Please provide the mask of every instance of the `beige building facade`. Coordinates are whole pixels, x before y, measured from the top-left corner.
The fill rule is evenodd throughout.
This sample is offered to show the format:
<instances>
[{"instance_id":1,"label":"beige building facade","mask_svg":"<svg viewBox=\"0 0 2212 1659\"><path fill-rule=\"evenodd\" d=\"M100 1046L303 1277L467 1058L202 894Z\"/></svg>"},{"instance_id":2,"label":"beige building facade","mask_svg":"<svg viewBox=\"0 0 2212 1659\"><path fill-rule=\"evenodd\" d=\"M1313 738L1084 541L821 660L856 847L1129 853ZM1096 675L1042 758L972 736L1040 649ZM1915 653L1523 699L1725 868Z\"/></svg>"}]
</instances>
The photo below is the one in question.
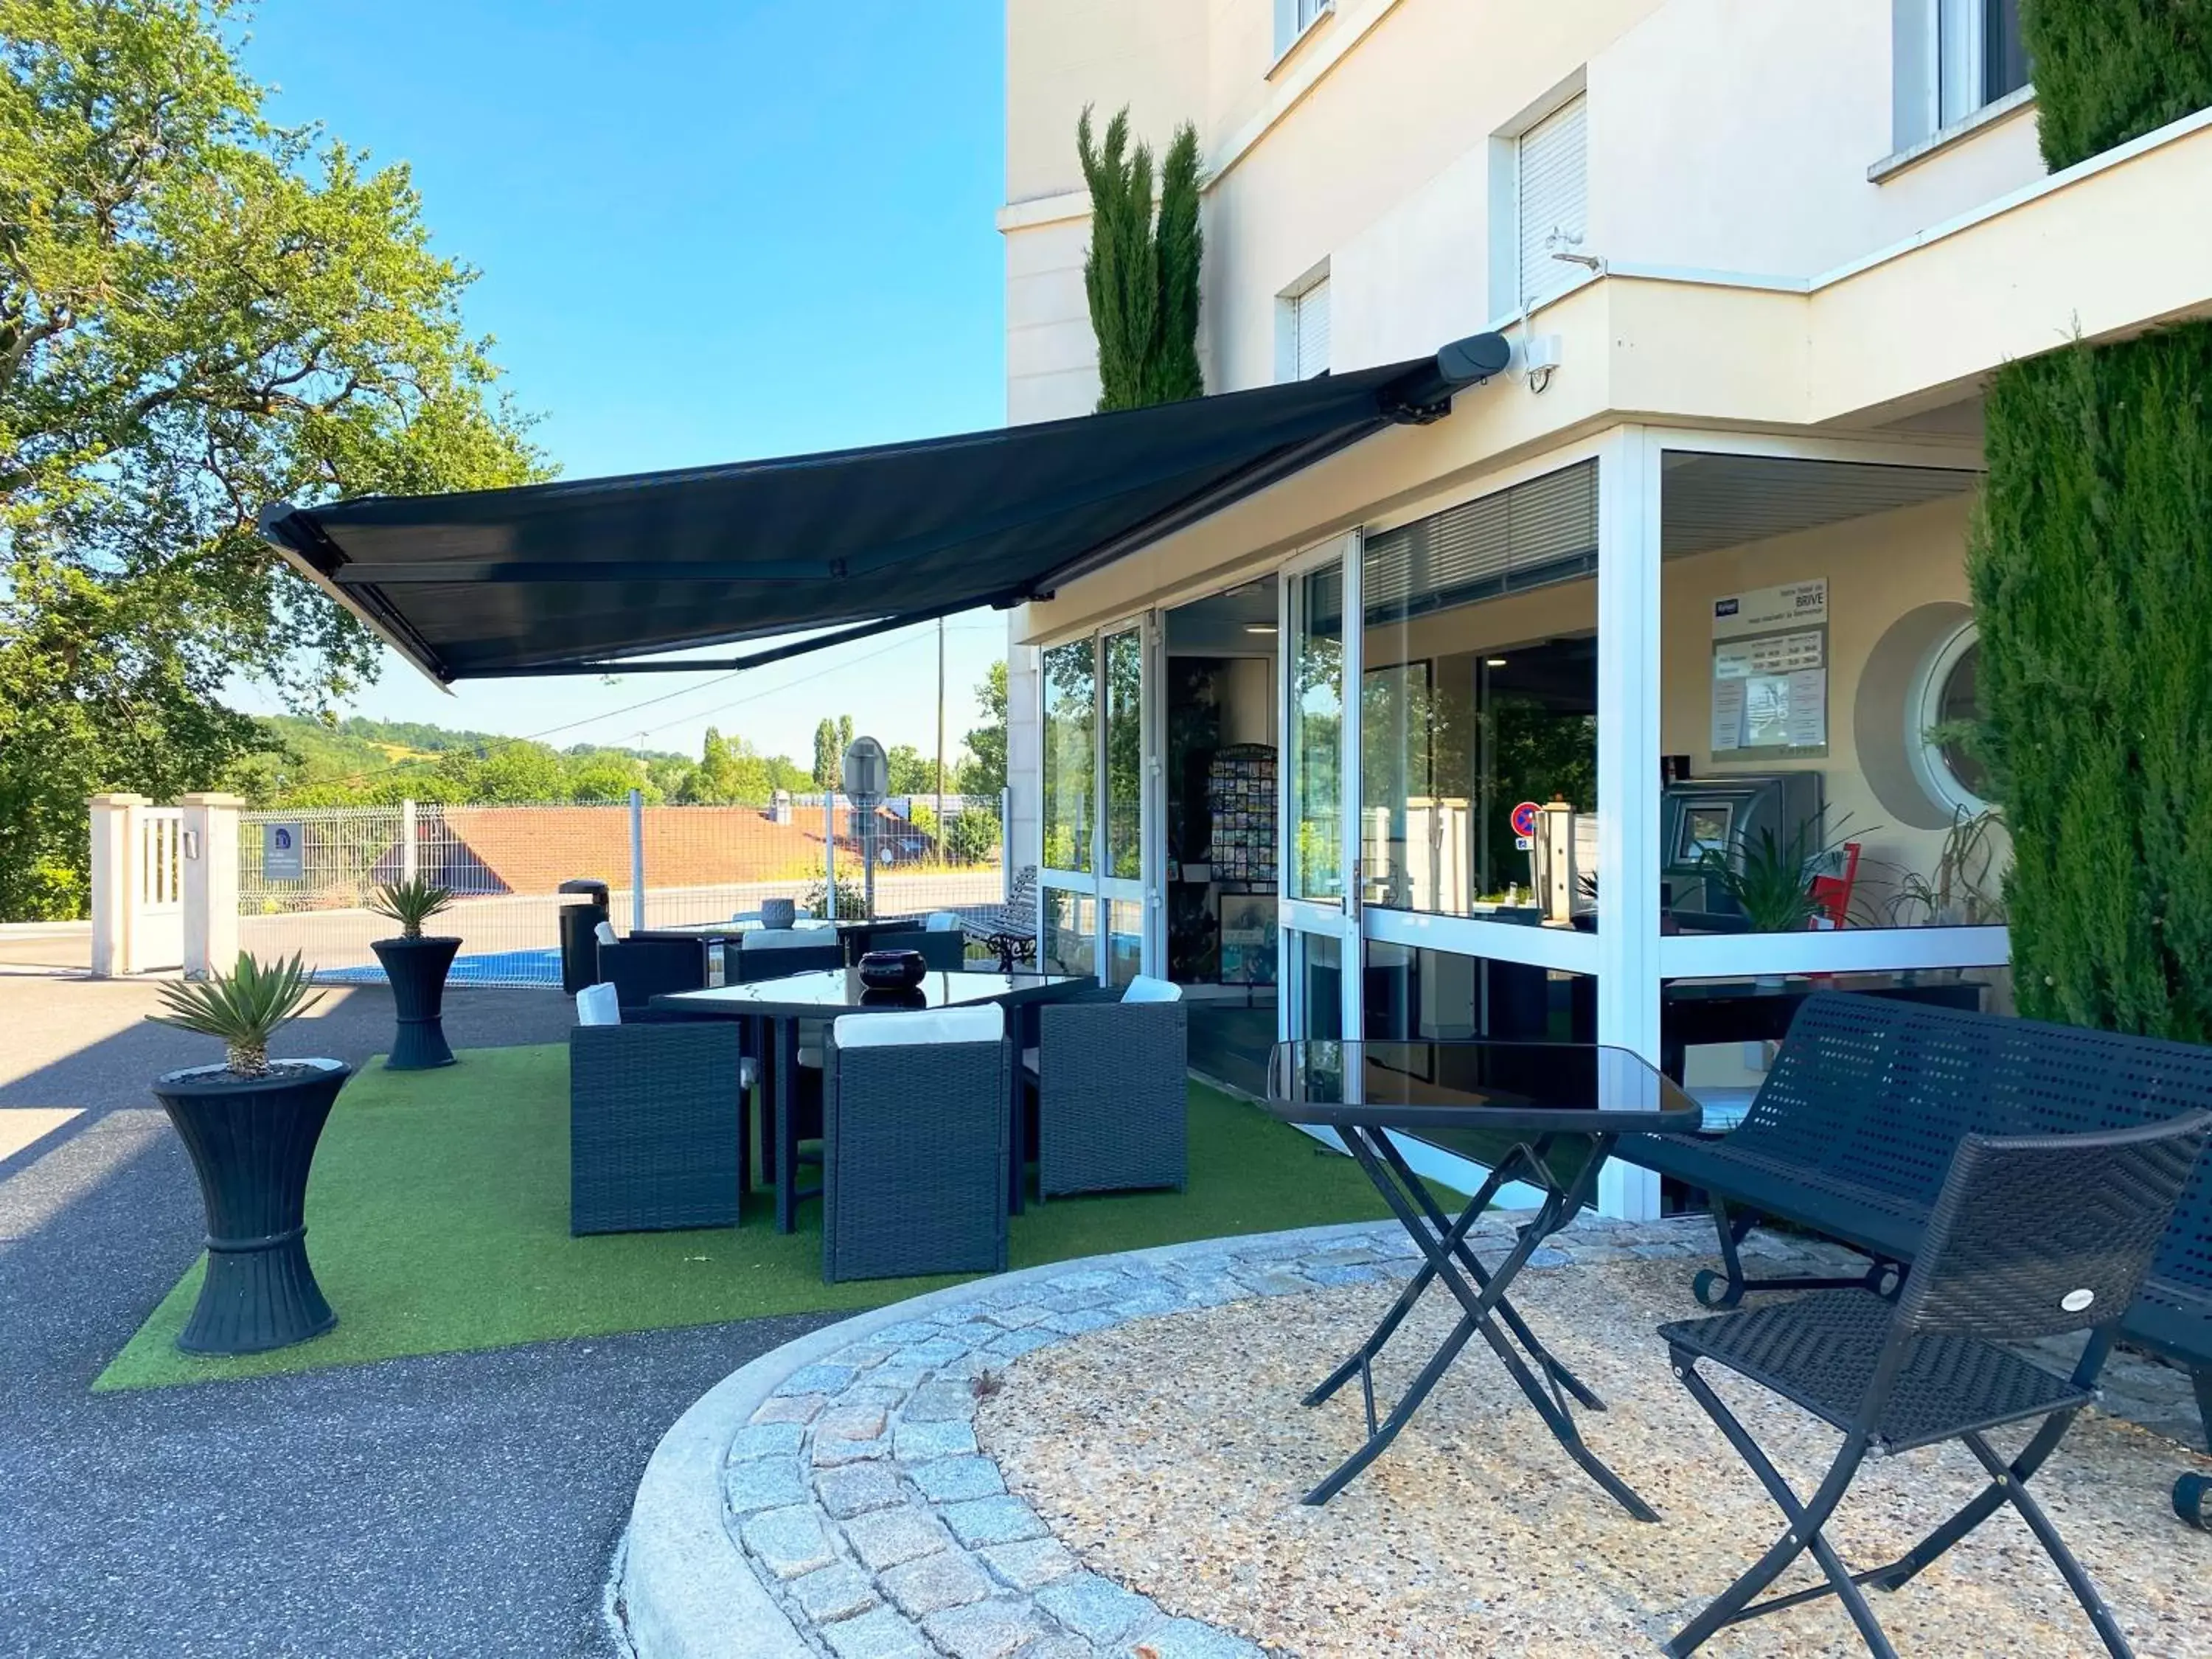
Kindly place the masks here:
<instances>
[{"instance_id":1,"label":"beige building facade","mask_svg":"<svg viewBox=\"0 0 2212 1659\"><path fill-rule=\"evenodd\" d=\"M1966 574L1986 378L2008 360L2139 331L2212 305L2212 231L2195 211L2212 182L2212 120L2191 117L2055 176L2043 167L2011 0L1008 0L1006 251L1009 422L1087 413L1098 386L1081 273L1089 228L1073 137L1079 112L1121 108L1157 149L1188 119L1206 157L1202 360L1212 393L1421 358L1462 336L1502 334L1512 364L1432 424L1393 426L1019 610L1011 622L1017 858L1043 867L1048 957L1110 977L1164 974L1251 1035L1568 1036L1622 1044L1680 1070L1719 1107L1757 1079L1762 1042L1808 985L1832 983L1991 1006L2005 999L2002 833L1957 722L1972 715L1975 648ZM1608 1171L1607 1208L1650 1214L1666 1197L1649 1176Z\"/></svg>"}]
</instances>

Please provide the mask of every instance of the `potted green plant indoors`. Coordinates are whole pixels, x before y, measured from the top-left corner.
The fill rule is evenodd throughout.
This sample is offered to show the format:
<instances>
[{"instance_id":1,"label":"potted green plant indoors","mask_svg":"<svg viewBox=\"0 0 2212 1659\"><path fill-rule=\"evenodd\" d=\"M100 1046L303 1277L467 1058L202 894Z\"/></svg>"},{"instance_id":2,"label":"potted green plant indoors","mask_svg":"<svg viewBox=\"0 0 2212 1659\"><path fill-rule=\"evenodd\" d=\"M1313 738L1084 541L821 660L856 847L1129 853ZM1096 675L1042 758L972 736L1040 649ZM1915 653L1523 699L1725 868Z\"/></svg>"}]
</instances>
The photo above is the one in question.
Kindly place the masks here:
<instances>
[{"instance_id":1,"label":"potted green plant indoors","mask_svg":"<svg viewBox=\"0 0 2212 1659\"><path fill-rule=\"evenodd\" d=\"M387 1069L427 1069L454 1063L454 1056L441 1030L442 997L447 974L462 941L457 937L423 936L423 924L450 908L454 897L452 890L418 876L378 888L370 896L367 908L400 924L400 936L371 943L392 988L397 1018L396 1033L386 1062Z\"/></svg>"},{"instance_id":2,"label":"potted green plant indoors","mask_svg":"<svg viewBox=\"0 0 2212 1659\"><path fill-rule=\"evenodd\" d=\"M299 955L265 966L242 951L232 975L162 987L163 1013L149 1016L160 1024L222 1039L226 1061L169 1073L153 1087L192 1160L204 1197L208 1264L198 1300L177 1341L187 1352L221 1354L255 1352L296 1343L331 1328L336 1318L314 1279L305 1249L304 1202L307 1178L320 1133L351 1067L332 1059L270 1060L267 1044L276 1028L319 1001Z\"/></svg>"}]
</instances>

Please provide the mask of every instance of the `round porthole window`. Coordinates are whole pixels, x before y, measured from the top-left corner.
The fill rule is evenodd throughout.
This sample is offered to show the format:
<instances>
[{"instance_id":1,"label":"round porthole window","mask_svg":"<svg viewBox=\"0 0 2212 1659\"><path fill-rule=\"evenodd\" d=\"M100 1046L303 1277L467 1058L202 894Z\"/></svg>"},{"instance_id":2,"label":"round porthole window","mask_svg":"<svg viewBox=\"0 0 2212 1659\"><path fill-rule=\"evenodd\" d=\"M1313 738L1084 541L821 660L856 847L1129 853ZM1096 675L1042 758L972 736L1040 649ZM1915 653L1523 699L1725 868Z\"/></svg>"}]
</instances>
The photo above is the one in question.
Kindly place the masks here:
<instances>
[{"instance_id":1,"label":"round porthole window","mask_svg":"<svg viewBox=\"0 0 2212 1659\"><path fill-rule=\"evenodd\" d=\"M1926 661L1916 696L1906 700L1911 723L1905 744L1917 777L1931 799L1946 810L1975 815L1988 810L1986 770L1957 740L1946 738L1946 729L1978 717L1979 642L1978 627L1969 621L1941 641Z\"/></svg>"}]
</instances>

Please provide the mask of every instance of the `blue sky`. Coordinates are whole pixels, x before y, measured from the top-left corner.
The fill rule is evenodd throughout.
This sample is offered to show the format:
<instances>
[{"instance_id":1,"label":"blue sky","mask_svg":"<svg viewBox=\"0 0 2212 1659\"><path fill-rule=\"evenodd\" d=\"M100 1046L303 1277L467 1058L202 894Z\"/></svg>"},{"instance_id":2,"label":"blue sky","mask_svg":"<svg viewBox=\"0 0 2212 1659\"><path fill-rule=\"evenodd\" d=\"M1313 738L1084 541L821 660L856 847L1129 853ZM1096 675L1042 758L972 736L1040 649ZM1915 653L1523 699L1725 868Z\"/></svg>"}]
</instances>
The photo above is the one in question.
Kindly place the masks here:
<instances>
[{"instance_id":1,"label":"blue sky","mask_svg":"<svg viewBox=\"0 0 2212 1659\"><path fill-rule=\"evenodd\" d=\"M269 112L285 123L313 119L377 161L409 162L438 247L482 270L467 307L471 328L491 335L514 397L544 417L535 435L570 477L800 453L995 426L1003 421L1002 253L992 216L1003 195L1003 12L998 0L261 0L243 55L248 72L276 89ZM820 716L845 712L887 743L934 744L935 631L923 629L740 675L465 683L444 696L395 659L347 711L523 735L647 745L693 752L709 723L804 760ZM953 619L947 630L948 743L975 721L972 688L1004 649L1004 617L987 612ZM274 707L241 689L241 707Z\"/></svg>"}]
</instances>

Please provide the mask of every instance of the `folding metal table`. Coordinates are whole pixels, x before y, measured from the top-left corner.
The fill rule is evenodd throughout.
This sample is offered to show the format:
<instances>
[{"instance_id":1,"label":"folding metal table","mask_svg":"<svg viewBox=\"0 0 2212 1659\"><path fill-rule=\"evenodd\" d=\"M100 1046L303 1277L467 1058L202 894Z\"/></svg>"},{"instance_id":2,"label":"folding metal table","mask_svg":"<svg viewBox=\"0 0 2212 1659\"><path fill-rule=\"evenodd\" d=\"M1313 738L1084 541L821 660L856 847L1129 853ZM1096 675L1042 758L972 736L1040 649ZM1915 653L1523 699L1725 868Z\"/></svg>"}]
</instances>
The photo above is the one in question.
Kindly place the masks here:
<instances>
[{"instance_id":1,"label":"folding metal table","mask_svg":"<svg viewBox=\"0 0 2212 1659\"><path fill-rule=\"evenodd\" d=\"M1592 1045L1464 1041L1310 1042L1278 1044L1271 1057L1268 1110L1285 1121L1334 1131L1419 1249L1424 1262L1373 1334L1304 1401L1317 1407L1356 1377L1361 1385L1368 1431L1367 1441L1305 1498L1307 1504L1323 1504L1389 1445L1474 1336L1480 1335L1566 1452L1634 1517L1655 1522L1659 1516L1582 1441L1571 1406L1604 1410L1603 1402L1538 1340L1508 1297L1510 1286L1537 1249L1594 1200L1604 1161L1621 1133L1690 1132L1699 1123L1699 1107L1656 1068L1629 1051ZM1431 1285L1441 1282L1462 1306L1460 1321L1385 1418L1377 1419L1371 1364ZM1486 1267L1468 1243L1468 1234L1504 1188L1518 1182L1537 1188L1544 1196L1501 1261ZM1455 1220L1407 1158L1407 1142L1469 1159L1489 1172Z\"/></svg>"}]
</instances>

